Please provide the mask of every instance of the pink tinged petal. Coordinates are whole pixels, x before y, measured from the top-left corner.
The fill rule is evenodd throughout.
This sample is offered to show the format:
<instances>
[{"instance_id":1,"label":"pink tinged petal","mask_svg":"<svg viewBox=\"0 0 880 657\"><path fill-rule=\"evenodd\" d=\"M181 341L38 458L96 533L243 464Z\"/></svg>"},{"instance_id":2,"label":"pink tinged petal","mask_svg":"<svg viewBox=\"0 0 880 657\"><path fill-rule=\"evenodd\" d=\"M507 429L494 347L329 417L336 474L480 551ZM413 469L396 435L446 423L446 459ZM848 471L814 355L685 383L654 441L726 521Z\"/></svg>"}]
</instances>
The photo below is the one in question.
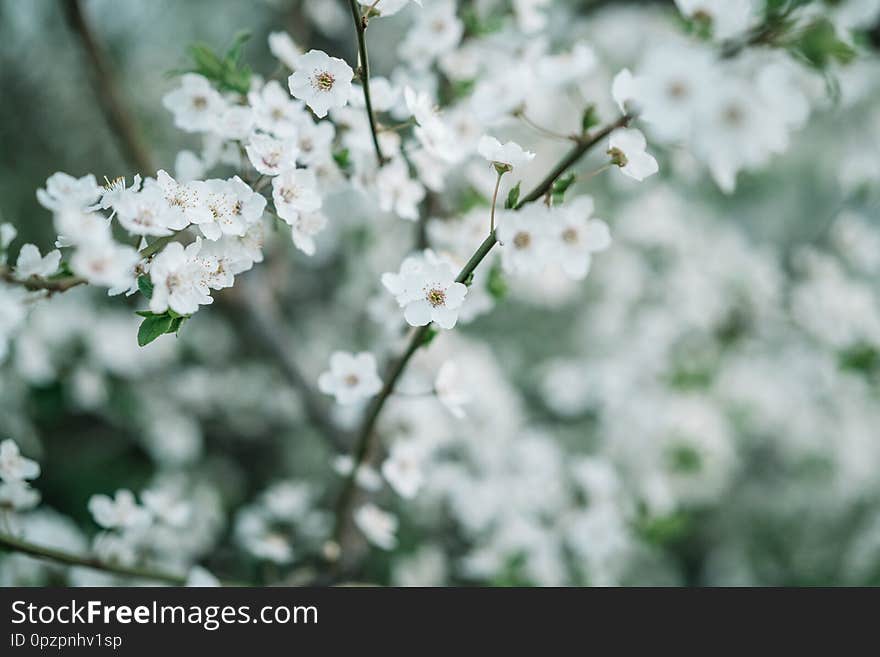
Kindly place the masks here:
<instances>
[{"instance_id":1,"label":"pink tinged petal","mask_svg":"<svg viewBox=\"0 0 880 657\"><path fill-rule=\"evenodd\" d=\"M431 320L432 313L430 304L425 300L420 300L409 303L404 310L404 317L408 324L412 326L423 326L428 324Z\"/></svg>"}]
</instances>

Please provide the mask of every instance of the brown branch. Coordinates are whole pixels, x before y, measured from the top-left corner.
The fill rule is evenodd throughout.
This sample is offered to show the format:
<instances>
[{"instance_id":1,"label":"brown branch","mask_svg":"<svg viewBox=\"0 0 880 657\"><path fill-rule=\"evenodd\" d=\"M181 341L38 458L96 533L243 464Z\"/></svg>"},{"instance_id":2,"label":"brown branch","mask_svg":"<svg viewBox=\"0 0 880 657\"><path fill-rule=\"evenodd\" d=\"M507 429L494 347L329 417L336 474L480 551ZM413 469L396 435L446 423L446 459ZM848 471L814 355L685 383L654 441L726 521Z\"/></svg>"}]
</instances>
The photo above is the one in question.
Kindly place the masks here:
<instances>
[{"instance_id":1,"label":"brown branch","mask_svg":"<svg viewBox=\"0 0 880 657\"><path fill-rule=\"evenodd\" d=\"M90 77L100 108L128 163L144 174L149 174L154 171L151 157L143 142L136 123L129 109L122 100L122 95L105 52L95 36L82 10L79 0L61 0L69 26L78 38L90 65Z\"/></svg>"},{"instance_id":2,"label":"brown branch","mask_svg":"<svg viewBox=\"0 0 880 657\"><path fill-rule=\"evenodd\" d=\"M34 276L26 279L20 279L16 278L11 270L4 266L0 266L0 279L9 284L19 286L31 291L46 291L50 293L64 292L72 288L86 283L87 281L83 278L75 276L65 276L57 278L43 278Z\"/></svg>"},{"instance_id":3,"label":"brown branch","mask_svg":"<svg viewBox=\"0 0 880 657\"><path fill-rule=\"evenodd\" d=\"M347 546L347 536L351 533L350 520L355 497L357 472L373 449L376 438L375 426L380 414L411 358L424 343L431 328L431 324L412 330L406 350L390 363L385 373L383 387L369 405L357 435L354 452L353 467L346 479L336 505L336 524L334 530L334 540L339 547L338 567L342 565ZM586 138L581 139L557 164L534 189L521 199L514 209L519 210L527 203L538 200L551 190L555 181L589 151L616 129L628 126L633 117L625 114L618 120ZM466 283L478 266L493 248L497 241L494 229L480 245L457 276L456 282Z\"/></svg>"}]
</instances>

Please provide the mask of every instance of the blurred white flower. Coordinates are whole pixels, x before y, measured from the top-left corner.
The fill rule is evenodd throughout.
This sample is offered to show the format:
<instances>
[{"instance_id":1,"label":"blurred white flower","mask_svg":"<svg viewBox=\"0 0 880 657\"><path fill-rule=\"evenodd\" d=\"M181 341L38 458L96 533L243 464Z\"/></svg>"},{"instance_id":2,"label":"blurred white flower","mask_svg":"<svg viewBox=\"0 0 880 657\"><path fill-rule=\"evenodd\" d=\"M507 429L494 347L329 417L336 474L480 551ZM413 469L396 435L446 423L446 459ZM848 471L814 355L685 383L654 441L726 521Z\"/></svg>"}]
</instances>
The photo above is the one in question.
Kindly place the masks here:
<instances>
[{"instance_id":1,"label":"blurred white flower","mask_svg":"<svg viewBox=\"0 0 880 657\"><path fill-rule=\"evenodd\" d=\"M658 165L653 156L646 152L647 143L643 134L639 130L630 128L614 130L609 139L608 152L614 164L626 175L640 182L658 171Z\"/></svg>"},{"instance_id":2,"label":"blurred white flower","mask_svg":"<svg viewBox=\"0 0 880 657\"><path fill-rule=\"evenodd\" d=\"M265 175L275 176L288 169L296 168L296 160L299 155L299 149L296 141L292 139L278 139L269 135L259 133L255 133L250 136L246 148L247 155L251 163L258 172Z\"/></svg>"},{"instance_id":3,"label":"blurred white flower","mask_svg":"<svg viewBox=\"0 0 880 657\"><path fill-rule=\"evenodd\" d=\"M357 509L354 514L354 522L370 543L384 550L392 550L397 544L397 539L395 535L398 525L398 521L396 517L372 504L365 504Z\"/></svg>"},{"instance_id":4,"label":"blurred white flower","mask_svg":"<svg viewBox=\"0 0 880 657\"><path fill-rule=\"evenodd\" d=\"M268 39L268 43L270 51L274 56L288 68L292 70L296 68L298 58L303 52L288 33L283 31L276 31L269 34Z\"/></svg>"},{"instance_id":5,"label":"blurred white flower","mask_svg":"<svg viewBox=\"0 0 880 657\"><path fill-rule=\"evenodd\" d=\"M283 171L277 176L272 179L273 197L276 212L280 218L291 224L297 219L300 213L312 213L320 209L322 205L322 200L317 188L317 181L313 172L306 169L289 169Z\"/></svg>"},{"instance_id":6,"label":"blurred white flower","mask_svg":"<svg viewBox=\"0 0 880 657\"><path fill-rule=\"evenodd\" d=\"M33 479L39 476L40 472L40 467L38 463L21 455L18 445L12 439L5 439L0 444L0 479L8 483L13 483Z\"/></svg>"},{"instance_id":7,"label":"blurred white flower","mask_svg":"<svg viewBox=\"0 0 880 657\"><path fill-rule=\"evenodd\" d=\"M175 125L182 130L189 132L210 132L216 128L218 119L227 106L226 102L217 90L213 87L208 79L198 74L192 73L187 73L181 76L180 87L166 94L162 100L164 106L174 114Z\"/></svg>"},{"instance_id":8,"label":"blurred white flower","mask_svg":"<svg viewBox=\"0 0 880 657\"><path fill-rule=\"evenodd\" d=\"M382 382L378 375L375 357L370 352L363 352L356 354L338 351L330 355L330 369L319 376L318 387L323 394L334 395L338 404L349 405L361 402L377 394L382 389Z\"/></svg>"},{"instance_id":9,"label":"blurred white flower","mask_svg":"<svg viewBox=\"0 0 880 657\"><path fill-rule=\"evenodd\" d=\"M144 527L150 523L150 513L138 504L133 493L129 490L121 489L116 492L113 498L106 495L94 495L89 499L88 508L96 523L102 527L109 529L130 529Z\"/></svg>"},{"instance_id":10,"label":"blurred white flower","mask_svg":"<svg viewBox=\"0 0 880 657\"><path fill-rule=\"evenodd\" d=\"M18 279L23 280L33 277L45 278L50 276L58 271L61 259L61 252L57 249L50 252L42 257L39 250L34 244L24 244L21 248L19 252L15 267L15 275Z\"/></svg>"},{"instance_id":11,"label":"blurred white flower","mask_svg":"<svg viewBox=\"0 0 880 657\"><path fill-rule=\"evenodd\" d=\"M496 139L488 135L484 135L479 141L477 149L480 155L491 163L505 168L509 170L523 166L535 158L535 154L525 150L515 142L509 141L503 144Z\"/></svg>"},{"instance_id":12,"label":"blurred white flower","mask_svg":"<svg viewBox=\"0 0 880 657\"><path fill-rule=\"evenodd\" d=\"M388 456L383 463L381 469L383 475L393 489L403 498L410 499L414 497L422 485L424 477L422 471L422 464L425 458L424 449L412 440L399 440L392 445Z\"/></svg>"}]
</instances>

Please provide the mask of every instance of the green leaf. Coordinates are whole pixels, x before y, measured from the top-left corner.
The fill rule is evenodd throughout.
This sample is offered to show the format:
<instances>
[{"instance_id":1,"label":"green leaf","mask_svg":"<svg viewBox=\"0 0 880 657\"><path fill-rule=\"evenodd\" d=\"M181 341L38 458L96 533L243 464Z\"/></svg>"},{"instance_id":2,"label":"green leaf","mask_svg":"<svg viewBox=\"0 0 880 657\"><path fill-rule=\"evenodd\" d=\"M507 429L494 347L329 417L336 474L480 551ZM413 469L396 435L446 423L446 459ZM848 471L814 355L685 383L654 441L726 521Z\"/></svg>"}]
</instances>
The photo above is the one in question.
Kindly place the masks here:
<instances>
[{"instance_id":1,"label":"green leaf","mask_svg":"<svg viewBox=\"0 0 880 657\"><path fill-rule=\"evenodd\" d=\"M514 187L509 190L505 204L505 209L514 209L517 205L520 193L521 181L518 181Z\"/></svg>"},{"instance_id":2,"label":"green leaf","mask_svg":"<svg viewBox=\"0 0 880 657\"><path fill-rule=\"evenodd\" d=\"M600 120L595 104L590 104L584 111L582 116L581 125L582 133L586 134L593 128L600 124Z\"/></svg>"},{"instance_id":3,"label":"green leaf","mask_svg":"<svg viewBox=\"0 0 880 657\"><path fill-rule=\"evenodd\" d=\"M428 328L421 343L421 347L425 347L429 346L439 333L438 329L432 325L428 327Z\"/></svg>"},{"instance_id":4,"label":"green leaf","mask_svg":"<svg viewBox=\"0 0 880 657\"><path fill-rule=\"evenodd\" d=\"M169 331L175 319L166 314L148 317L144 319L139 328L137 337L139 346L143 347Z\"/></svg>"},{"instance_id":5,"label":"green leaf","mask_svg":"<svg viewBox=\"0 0 880 657\"><path fill-rule=\"evenodd\" d=\"M490 269L486 284L487 291L494 299L499 300L507 294L508 288L507 283L500 266L497 261Z\"/></svg>"},{"instance_id":6,"label":"green leaf","mask_svg":"<svg viewBox=\"0 0 880 657\"><path fill-rule=\"evenodd\" d=\"M151 299L153 294L153 285L149 276L147 275L140 275L137 280L138 289L147 299Z\"/></svg>"},{"instance_id":7,"label":"green leaf","mask_svg":"<svg viewBox=\"0 0 880 657\"><path fill-rule=\"evenodd\" d=\"M574 173L569 173L564 175L555 181L551 189L551 197L553 204L559 204L563 202L565 193L567 190L573 183L576 177Z\"/></svg>"},{"instance_id":8,"label":"green leaf","mask_svg":"<svg viewBox=\"0 0 880 657\"><path fill-rule=\"evenodd\" d=\"M836 29L830 20L822 18L809 25L791 45L792 51L803 58L811 65L819 69L824 69L833 63L848 64L855 58L856 53L853 47L838 38Z\"/></svg>"},{"instance_id":9,"label":"green leaf","mask_svg":"<svg viewBox=\"0 0 880 657\"><path fill-rule=\"evenodd\" d=\"M238 31L234 37L231 46L227 51L224 58L225 62L233 67L237 66L243 52L243 45L251 38L251 34L248 30Z\"/></svg>"},{"instance_id":10,"label":"green leaf","mask_svg":"<svg viewBox=\"0 0 880 657\"><path fill-rule=\"evenodd\" d=\"M344 171L348 170L351 164L350 159L350 153L349 149L345 148L340 150L333 153L332 156L334 160L340 168Z\"/></svg>"}]
</instances>

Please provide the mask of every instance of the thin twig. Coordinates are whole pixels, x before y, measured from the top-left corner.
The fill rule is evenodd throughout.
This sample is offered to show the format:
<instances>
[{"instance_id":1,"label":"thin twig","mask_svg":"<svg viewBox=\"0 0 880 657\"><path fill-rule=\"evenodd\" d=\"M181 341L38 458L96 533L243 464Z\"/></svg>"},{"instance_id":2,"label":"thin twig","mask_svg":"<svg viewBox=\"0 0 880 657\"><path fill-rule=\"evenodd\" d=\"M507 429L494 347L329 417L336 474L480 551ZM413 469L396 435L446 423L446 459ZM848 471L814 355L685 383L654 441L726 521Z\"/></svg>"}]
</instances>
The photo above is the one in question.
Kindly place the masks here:
<instances>
[{"instance_id":1,"label":"thin twig","mask_svg":"<svg viewBox=\"0 0 880 657\"><path fill-rule=\"evenodd\" d=\"M11 285L17 285L31 291L48 291L50 294L58 292L62 293L72 288L86 283L87 281L83 278L75 276L64 276L56 278L43 278L34 276L26 279L18 279L8 267L0 266L0 279Z\"/></svg>"},{"instance_id":2,"label":"thin twig","mask_svg":"<svg viewBox=\"0 0 880 657\"><path fill-rule=\"evenodd\" d=\"M356 32L358 45L358 56L359 62L357 74L361 81L364 95L365 105L370 127L372 139L378 162L379 167L383 166L386 160L381 150L378 138L378 129L372 105L369 80L370 76L368 56L365 35L367 23L366 17L362 17L358 7L357 0L350 0L350 4Z\"/></svg>"},{"instance_id":3,"label":"thin twig","mask_svg":"<svg viewBox=\"0 0 880 657\"><path fill-rule=\"evenodd\" d=\"M0 547L37 558L69 566L76 566L89 568L117 575L141 579L147 579L172 585L181 586L186 584L187 580L185 576L168 573L145 568L123 566L104 562L94 557L82 556L54 548L42 546L5 534L0 533Z\"/></svg>"},{"instance_id":4,"label":"thin twig","mask_svg":"<svg viewBox=\"0 0 880 657\"><path fill-rule=\"evenodd\" d=\"M372 449L376 434L374 429L381 412L412 357L423 344L431 328L430 324L412 330L407 346L404 352L390 363L385 373L383 387L369 405L356 438L352 468L344 483L336 507L336 522L334 530L334 540L339 547L337 565L342 563L346 551L345 538L349 531L349 522L355 497L357 473ZM519 210L526 204L541 198L552 186L559 177L597 144L615 130L627 126L633 117L625 114L620 119L581 141L564 156L544 179L512 209ZM456 282L466 284L475 270L497 242L494 229L480 245L457 276Z\"/></svg>"},{"instance_id":5,"label":"thin twig","mask_svg":"<svg viewBox=\"0 0 880 657\"><path fill-rule=\"evenodd\" d=\"M91 67L91 79L101 109L109 126L114 133L127 161L142 173L148 174L154 171L150 155L142 140L135 121L125 104L105 52L93 33L78 0L62 0L69 25L78 38Z\"/></svg>"}]
</instances>

